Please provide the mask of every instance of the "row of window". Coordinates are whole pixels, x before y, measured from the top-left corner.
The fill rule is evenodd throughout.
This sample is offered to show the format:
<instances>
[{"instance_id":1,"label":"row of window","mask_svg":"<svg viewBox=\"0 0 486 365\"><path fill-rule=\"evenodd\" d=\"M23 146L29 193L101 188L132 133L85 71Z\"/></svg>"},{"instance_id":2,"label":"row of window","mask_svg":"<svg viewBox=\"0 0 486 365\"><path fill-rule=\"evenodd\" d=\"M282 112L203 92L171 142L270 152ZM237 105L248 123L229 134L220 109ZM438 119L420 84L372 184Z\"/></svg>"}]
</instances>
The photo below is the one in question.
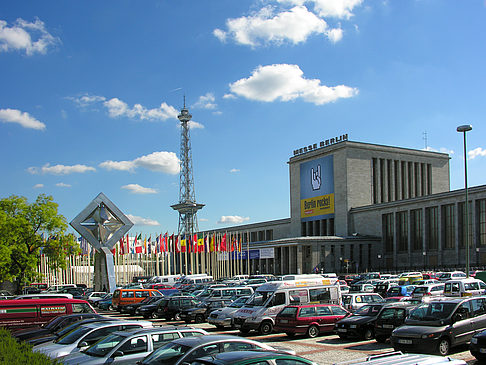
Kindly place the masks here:
<instances>
[{"instance_id":1,"label":"row of window","mask_svg":"<svg viewBox=\"0 0 486 365\"><path fill-rule=\"evenodd\" d=\"M330 219L325 219L309 221L301 223L301 236L331 236L335 235L334 222L334 218L328 218Z\"/></svg>"},{"instance_id":2,"label":"row of window","mask_svg":"<svg viewBox=\"0 0 486 365\"><path fill-rule=\"evenodd\" d=\"M458 247L462 248L466 247L466 231L471 246L486 246L486 199L481 199L468 203L468 223L466 227L466 210L463 202L414 210L383 214L382 219L382 229L385 252L393 252L395 234L398 252L407 252L410 239L411 251L438 250L439 248L452 249L456 248L456 228L458 232ZM476 213L474 222L474 208ZM441 214L439 219L439 208ZM442 238L440 243L438 237Z\"/></svg>"}]
</instances>

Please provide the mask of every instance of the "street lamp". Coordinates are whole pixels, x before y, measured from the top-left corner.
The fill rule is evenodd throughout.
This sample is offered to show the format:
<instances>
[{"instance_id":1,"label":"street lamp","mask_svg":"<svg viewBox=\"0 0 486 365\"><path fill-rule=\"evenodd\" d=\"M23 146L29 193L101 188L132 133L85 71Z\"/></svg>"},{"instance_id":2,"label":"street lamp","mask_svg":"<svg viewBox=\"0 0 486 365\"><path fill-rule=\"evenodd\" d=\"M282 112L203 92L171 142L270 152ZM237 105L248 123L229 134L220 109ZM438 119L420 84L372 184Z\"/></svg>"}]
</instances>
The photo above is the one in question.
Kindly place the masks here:
<instances>
[{"instance_id":1,"label":"street lamp","mask_svg":"<svg viewBox=\"0 0 486 365\"><path fill-rule=\"evenodd\" d=\"M469 224L468 201L468 194L467 171L467 165L466 132L473 130L471 125L462 125L456 128L458 133L463 133L464 157L465 182L465 223L466 257L466 272L467 278L469 278L470 264L470 255L469 228Z\"/></svg>"}]
</instances>

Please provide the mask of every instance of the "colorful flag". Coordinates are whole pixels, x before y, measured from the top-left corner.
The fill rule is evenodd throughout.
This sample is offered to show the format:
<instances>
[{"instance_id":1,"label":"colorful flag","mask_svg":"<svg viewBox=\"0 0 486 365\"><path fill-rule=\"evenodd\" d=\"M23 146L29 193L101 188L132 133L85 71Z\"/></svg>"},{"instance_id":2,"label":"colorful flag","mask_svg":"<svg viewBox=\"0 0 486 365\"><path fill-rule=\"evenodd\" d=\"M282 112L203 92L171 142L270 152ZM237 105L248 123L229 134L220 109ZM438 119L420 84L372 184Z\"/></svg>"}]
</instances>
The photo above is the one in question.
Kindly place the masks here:
<instances>
[{"instance_id":1,"label":"colorful flag","mask_svg":"<svg viewBox=\"0 0 486 365\"><path fill-rule=\"evenodd\" d=\"M168 232L166 232L163 237L163 249L162 247L163 252L169 252L168 239Z\"/></svg>"},{"instance_id":2,"label":"colorful flag","mask_svg":"<svg viewBox=\"0 0 486 365\"><path fill-rule=\"evenodd\" d=\"M186 252L186 237L185 235L183 239L180 239L180 249L182 253Z\"/></svg>"},{"instance_id":3,"label":"colorful flag","mask_svg":"<svg viewBox=\"0 0 486 365\"><path fill-rule=\"evenodd\" d=\"M135 235L135 240L134 244L135 248L135 253L140 254L138 253L142 253L142 237L141 232L138 237L136 236Z\"/></svg>"},{"instance_id":4,"label":"colorful flag","mask_svg":"<svg viewBox=\"0 0 486 365\"><path fill-rule=\"evenodd\" d=\"M215 237L214 232L213 234L210 238L209 250L210 252L214 252L216 251L215 248Z\"/></svg>"},{"instance_id":5,"label":"colorful flag","mask_svg":"<svg viewBox=\"0 0 486 365\"><path fill-rule=\"evenodd\" d=\"M146 248L145 246L146 251L144 251L148 254L151 254L152 252L152 248L151 237L150 235L147 241L146 239Z\"/></svg>"},{"instance_id":6,"label":"colorful flag","mask_svg":"<svg viewBox=\"0 0 486 365\"><path fill-rule=\"evenodd\" d=\"M209 240L210 238L208 234L204 235L203 253L204 252L209 252Z\"/></svg>"},{"instance_id":7,"label":"colorful flag","mask_svg":"<svg viewBox=\"0 0 486 365\"><path fill-rule=\"evenodd\" d=\"M227 251L226 234L226 232L222 237L220 245L220 247L219 251Z\"/></svg>"}]
</instances>

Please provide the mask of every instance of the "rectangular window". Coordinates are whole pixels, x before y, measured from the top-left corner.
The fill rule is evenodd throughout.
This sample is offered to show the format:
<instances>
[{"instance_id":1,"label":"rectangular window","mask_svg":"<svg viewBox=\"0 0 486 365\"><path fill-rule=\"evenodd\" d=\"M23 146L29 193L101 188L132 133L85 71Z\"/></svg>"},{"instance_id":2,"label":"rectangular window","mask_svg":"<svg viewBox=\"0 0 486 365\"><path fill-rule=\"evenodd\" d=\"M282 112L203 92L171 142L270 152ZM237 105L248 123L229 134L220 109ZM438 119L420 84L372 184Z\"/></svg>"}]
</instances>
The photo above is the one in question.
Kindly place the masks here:
<instances>
[{"instance_id":1,"label":"rectangular window","mask_svg":"<svg viewBox=\"0 0 486 365\"><path fill-rule=\"evenodd\" d=\"M406 162L402 161L401 164L401 185L402 195L402 199L406 199L407 198L406 191L407 193L406 172Z\"/></svg>"},{"instance_id":2,"label":"rectangular window","mask_svg":"<svg viewBox=\"0 0 486 365\"><path fill-rule=\"evenodd\" d=\"M438 207L431 207L426 209L426 222L428 227L427 242L427 248L431 250L438 250Z\"/></svg>"},{"instance_id":3,"label":"rectangular window","mask_svg":"<svg viewBox=\"0 0 486 365\"><path fill-rule=\"evenodd\" d=\"M397 236L398 244L398 251L400 252L404 252L408 250L408 225L407 212L398 212L397 215L397 228L398 238Z\"/></svg>"},{"instance_id":4,"label":"rectangular window","mask_svg":"<svg viewBox=\"0 0 486 365\"><path fill-rule=\"evenodd\" d=\"M390 253L394 252L393 251L393 242L394 238L393 221L394 221L392 212L388 214L384 214L382 217L383 221L383 233L385 252Z\"/></svg>"},{"instance_id":5,"label":"rectangular window","mask_svg":"<svg viewBox=\"0 0 486 365\"><path fill-rule=\"evenodd\" d=\"M301 222L301 236L305 237L306 235L307 237L306 223L307 222Z\"/></svg>"},{"instance_id":6,"label":"rectangular window","mask_svg":"<svg viewBox=\"0 0 486 365\"><path fill-rule=\"evenodd\" d=\"M329 219L330 225L330 230L329 235L332 236L335 234L334 219L335 218L331 218Z\"/></svg>"},{"instance_id":7,"label":"rectangular window","mask_svg":"<svg viewBox=\"0 0 486 365\"><path fill-rule=\"evenodd\" d=\"M426 165L423 163L420 164L421 170L421 194L422 196L426 195Z\"/></svg>"},{"instance_id":8,"label":"rectangular window","mask_svg":"<svg viewBox=\"0 0 486 365\"><path fill-rule=\"evenodd\" d=\"M414 165L414 172L415 196L419 196L421 191L420 188L420 176L419 163L415 162Z\"/></svg>"},{"instance_id":9,"label":"rectangular window","mask_svg":"<svg viewBox=\"0 0 486 365\"><path fill-rule=\"evenodd\" d=\"M299 289L295 290L290 290L289 292L290 304L301 304L308 303L309 301L308 294L308 290L306 289Z\"/></svg>"},{"instance_id":10,"label":"rectangular window","mask_svg":"<svg viewBox=\"0 0 486 365\"><path fill-rule=\"evenodd\" d=\"M392 197L392 160L388 159L387 162L387 201L389 201L389 202L393 200Z\"/></svg>"},{"instance_id":11,"label":"rectangular window","mask_svg":"<svg viewBox=\"0 0 486 365\"><path fill-rule=\"evenodd\" d=\"M412 189L413 187L413 162L408 162L408 184L408 198L411 198L415 196Z\"/></svg>"},{"instance_id":12,"label":"rectangular window","mask_svg":"<svg viewBox=\"0 0 486 365\"><path fill-rule=\"evenodd\" d=\"M458 203L459 215L458 213L459 221L459 243L460 247L465 248L466 246L466 228L465 230L466 216L464 206L465 206L463 202ZM473 247L473 231L472 226L473 228L472 215L472 204L469 200L468 209L468 227L469 247Z\"/></svg>"},{"instance_id":13,"label":"rectangular window","mask_svg":"<svg viewBox=\"0 0 486 365\"><path fill-rule=\"evenodd\" d=\"M265 236L266 234L266 239L267 241L272 240L273 240L273 230L266 230Z\"/></svg>"},{"instance_id":14,"label":"rectangular window","mask_svg":"<svg viewBox=\"0 0 486 365\"><path fill-rule=\"evenodd\" d=\"M478 200L478 215L479 237L479 242L481 246L482 246L486 245L486 199L481 199L483 200Z\"/></svg>"},{"instance_id":15,"label":"rectangular window","mask_svg":"<svg viewBox=\"0 0 486 365\"><path fill-rule=\"evenodd\" d=\"M395 192L394 197L395 200L400 200L399 189L400 183L399 176L399 172L400 162L397 160L395 160L394 163L394 188Z\"/></svg>"},{"instance_id":16,"label":"rectangular window","mask_svg":"<svg viewBox=\"0 0 486 365\"><path fill-rule=\"evenodd\" d=\"M427 164L427 191L430 196L432 193L432 168L431 164Z\"/></svg>"},{"instance_id":17,"label":"rectangular window","mask_svg":"<svg viewBox=\"0 0 486 365\"><path fill-rule=\"evenodd\" d=\"M380 159L380 201L381 203L385 202L385 161L384 159Z\"/></svg>"},{"instance_id":18,"label":"rectangular window","mask_svg":"<svg viewBox=\"0 0 486 365\"><path fill-rule=\"evenodd\" d=\"M376 158L372 158L372 188L373 200L373 204L377 204L378 202L378 191L377 182L378 184L377 177L377 160Z\"/></svg>"},{"instance_id":19,"label":"rectangular window","mask_svg":"<svg viewBox=\"0 0 486 365\"><path fill-rule=\"evenodd\" d=\"M423 224L422 209L419 209L410 211L410 215L411 231L410 229L412 250L415 251L422 251L423 233L423 229L422 231Z\"/></svg>"},{"instance_id":20,"label":"rectangular window","mask_svg":"<svg viewBox=\"0 0 486 365\"><path fill-rule=\"evenodd\" d=\"M330 293L329 288L317 288L313 289L309 289L310 302L313 303L329 303L331 297Z\"/></svg>"},{"instance_id":21,"label":"rectangular window","mask_svg":"<svg viewBox=\"0 0 486 365\"><path fill-rule=\"evenodd\" d=\"M314 220L314 236L318 236L322 235L320 233L320 220L316 220L315 222Z\"/></svg>"},{"instance_id":22,"label":"rectangular window","mask_svg":"<svg viewBox=\"0 0 486 365\"><path fill-rule=\"evenodd\" d=\"M447 249L453 249L455 245L455 229L454 208L454 204L451 204L442 206L442 223L444 235L444 247Z\"/></svg>"}]
</instances>

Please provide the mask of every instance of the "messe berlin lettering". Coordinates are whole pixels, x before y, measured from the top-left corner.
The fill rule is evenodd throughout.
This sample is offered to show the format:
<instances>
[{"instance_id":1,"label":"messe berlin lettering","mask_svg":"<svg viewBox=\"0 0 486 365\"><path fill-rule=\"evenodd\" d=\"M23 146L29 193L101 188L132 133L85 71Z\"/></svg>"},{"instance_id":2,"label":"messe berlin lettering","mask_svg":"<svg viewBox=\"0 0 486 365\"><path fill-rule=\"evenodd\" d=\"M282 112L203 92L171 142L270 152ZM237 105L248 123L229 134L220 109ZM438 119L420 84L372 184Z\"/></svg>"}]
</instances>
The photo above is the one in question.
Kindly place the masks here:
<instances>
[{"instance_id":1,"label":"messe berlin lettering","mask_svg":"<svg viewBox=\"0 0 486 365\"><path fill-rule=\"evenodd\" d=\"M320 143L315 143L299 149L294 150L293 153L294 156L309 152L314 150L332 145L343 141L347 141L348 139L348 134L344 134L340 136L328 139L318 142Z\"/></svg>"}]
</instances>

